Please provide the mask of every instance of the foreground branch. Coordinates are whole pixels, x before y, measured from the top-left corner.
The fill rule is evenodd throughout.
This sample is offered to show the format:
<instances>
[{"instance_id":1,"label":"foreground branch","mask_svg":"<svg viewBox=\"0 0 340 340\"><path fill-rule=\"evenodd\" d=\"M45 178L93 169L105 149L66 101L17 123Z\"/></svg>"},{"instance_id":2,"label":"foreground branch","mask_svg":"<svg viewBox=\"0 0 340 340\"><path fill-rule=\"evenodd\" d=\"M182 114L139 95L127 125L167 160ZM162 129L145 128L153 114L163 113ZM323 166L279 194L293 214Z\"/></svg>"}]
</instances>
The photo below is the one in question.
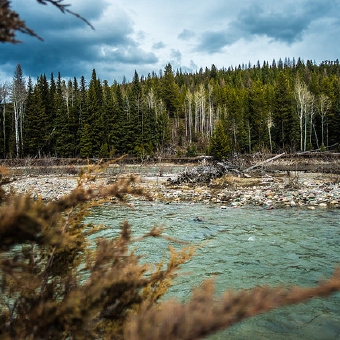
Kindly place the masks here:
<instances>
[{"instance_id":1,"label":"foreground branch","mask_svg":"<svg viewBox=\"0 0 340 340\"><path fill-rule=\"evenodd\" d=\"M16 31L35 37L42 41L44 40L30 28L26 24L20 17L18 13L10 9L10 0L0 0L0 42L5 43L5 42L14 43L21 43L22 41L16 39ZM78 14L67 8L71 5L62 3L65 0L37 0L37 2L44 5L51 4L55 6L63 13L67 13L72 15L78 18L83 21L89 26L94 29L90 22Z\"/></svg>"},{"instance_id":2,"label":"foreground branch","mask_svg":"<svg viewBox=\"0 0 340 340\"><path fill-rule=\"evenodd\" d=\"M325 297L330 295L335 292L340 291L340 270L338 269L331 278L315 287L308 288L296 287L285 288L283 287L272 288L267 286L260 287L256 287L251 290L243 290L239 292L227 291L221 298L217 299L214 295L214 289L212 281L207 281L198 289L194 293L190 301L185 304L174 301L161 304L143 312L131 319L125 330L126 339L133 340L160 339L183 339L199 339L209 334L229 327L248 318L285 305L300 303L315 297Z\"/></svg>"}]
</instances>

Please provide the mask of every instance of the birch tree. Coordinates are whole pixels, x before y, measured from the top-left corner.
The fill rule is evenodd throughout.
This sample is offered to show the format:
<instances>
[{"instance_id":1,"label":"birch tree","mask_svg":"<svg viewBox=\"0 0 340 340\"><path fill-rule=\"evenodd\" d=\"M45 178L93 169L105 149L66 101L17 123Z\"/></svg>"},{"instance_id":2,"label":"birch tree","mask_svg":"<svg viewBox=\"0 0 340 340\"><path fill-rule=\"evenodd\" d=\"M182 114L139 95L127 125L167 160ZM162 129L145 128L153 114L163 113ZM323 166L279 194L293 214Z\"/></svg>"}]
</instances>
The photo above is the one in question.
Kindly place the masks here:
<instances>
[{"instance_id":1,"label":"birch tree","mask_svg":"<svg viewBox=\"0 0 340 340\"><path fill-rule=\"evenodd\" d=\"M18 158L23 148L23 131L24 109L24 104L26 93L25 82L22 71L21 65L17 64L13 79L12 92L12 97L14 116L14 127L15 137L16 155Z\"/></svg>"},{"instance_id":2,"label":"birch tree","mask_svg":"<svg viewBox=\"0 0 340 340\"><path fill-rule=\"evenodd\" d=\"M313 107L314 107L313 102L313 96L308 89L306 84L297 77L295 85L295 89L294 93L296 101L298 118L299 118L300 138L300 149L306 152L307 138L307 134L308 120L311 124L310 129L312 126L312 119L314 114ZM310 133L310 140L311 138L311 131Z\"/></svg>"},{"instance_id":3,"label":"birch tree","mask_svg":"<svg viewBox=\"0 0 340 340\"><path fill-rule=\"evenodd\" d=\"M267 120L267 124L268 134L270 146L270 150L271 154L273 152L272 143L272 139L271 130L273 126L273 122L272 113L270 110L268 113Z\"/></svg>"},{"instance_id":4,"label":"birch tree","mask_svg":"<svg viewBox=\"0 0 340 340\"><path fill-rule=\"evenodd\" d=\"M321 145L325 146L324 142L324 130L325 120L327 120L327 115L330 110L331 106L331 101L329 97L325 94L323 93L319 96L318 101L318 111L320 115L321 119ZM326 146L328 146L328 142L327 144Z\"/></svg>"},{"instance_id":5,"label":"birch tree","mask_svg":"<svg viewBox=\"0 0 340 340\"><path fill-rule=\"evenodd\" d=\"M185 101L186 105L185 106L185 118L186 132L186 136L189 140L190 145L192 142L192 104L193 96L190 90L188 90L186 94Z\"/></svg>"},{"instance_id":6,"label":"birch tree","mask_svg":"<svg viewBox=\"0 0 340 340\"><path fill-rule=\"evenodd\" d=\"M1 86L0 87L0 103L3 103L3 108L2 112L3 116L2 124L3 132L3 151L5 155L6 149L6 110L7 98L10 93L9 85L6 83L5 83Z\"/></svg>"},{"instance_id":7,"label":"birch tree","mask_svg":"<svg viewBox=\"0 0 340 340\"><path fill-rule=\"evenodd\" d=\"M207 136L208 138L211 137L213 130L213 119L214 121L213 112L213 107L212 98L213 86L210 82L208 85L208 96L209 114L208 123Z\"/></svg>"}]
</instances>

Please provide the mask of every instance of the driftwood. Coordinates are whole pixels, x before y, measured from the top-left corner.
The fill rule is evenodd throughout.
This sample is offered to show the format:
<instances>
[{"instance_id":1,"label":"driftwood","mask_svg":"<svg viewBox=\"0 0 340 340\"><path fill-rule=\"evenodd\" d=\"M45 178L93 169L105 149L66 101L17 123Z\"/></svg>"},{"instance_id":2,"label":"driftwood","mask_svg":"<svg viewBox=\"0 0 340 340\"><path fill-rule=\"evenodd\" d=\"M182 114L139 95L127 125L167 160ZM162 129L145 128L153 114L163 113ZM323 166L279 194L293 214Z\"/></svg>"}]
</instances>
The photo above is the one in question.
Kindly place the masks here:
<instances>
[{"instance_id":1,"label":"driftwood","mask_svg":"<svg viewBox=\"0 0 340 340\"><path fill-rule=\"evenodd\" d=\"M190 170L187 169L181 173L177 178L173 179L168 179L168 183L172 185L176 185L184 183L199 184L208 184L214 179L219 178L228 173L239 174L242 172L236 166L231 163L225 162L214 162L211 164L198 166L193 168Z\"/></svg>"},{"instance_id":2,"label":"driftwood","mask_svg":"<svg viewBox=\"0 0 340 340\"><path fill-rule=\"evenodd\" d=\"M247 168L248 169L243 170L243 172L247 172L257 167L261 166L274 160L281 157L281 156L285 155L285 151L284 153L280 154L266 160L256 164L252 166Z\"/></svg>"},{"instance_id":3,"label":"driftwood","mask_svg":"<svg viewBox=\"0 0 340 340\"><path fill-rule=\"evenodd\" d=\"M213 162L210 164L206 164L196 167L195 167L190 170L187 169L181 173L180 173L178 177L174 179L168 179L168 184L173 185L178 185L183 183L196 184L209 184L213 180L221 177L227 174L231 174L239 176L243 176L248 178L251 177L247 172L280 157L286 153L282 153L245 169L241 170L239 166L226 161L220 162Z\"/></svg>"}]
</instances>

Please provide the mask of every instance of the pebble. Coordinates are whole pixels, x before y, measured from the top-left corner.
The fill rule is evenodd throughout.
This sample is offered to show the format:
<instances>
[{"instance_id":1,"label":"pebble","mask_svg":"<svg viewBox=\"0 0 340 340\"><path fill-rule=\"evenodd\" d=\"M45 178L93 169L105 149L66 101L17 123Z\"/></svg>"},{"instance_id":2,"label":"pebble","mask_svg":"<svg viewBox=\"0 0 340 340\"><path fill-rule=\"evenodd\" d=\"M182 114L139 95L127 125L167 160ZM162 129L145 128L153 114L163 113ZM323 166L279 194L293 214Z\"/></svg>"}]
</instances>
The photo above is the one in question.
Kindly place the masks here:
<instances>
[{"instance_id":1,"label":"pebble","mask_svg":"<svg viewBox=\"0 0 340 340\"><path fill-rule=\"evenodd\" d=\"M282 181L276 181L275 177L271 177L271 180L266 182L265 186L252 186L248 188L238 188L234 189L229 187L221 188L217 190L206 187L192 187L185 185L178 187L174 190L163 183L148 180L142 183L146 190L153 193L155 200L167 202L201 202L219 204L224 204L219 207L226 210L228 206L237 208L246 205L253 205L262 206L266 209L272 209L277 206L298 207L305 207L312 210L317 207L324 208L329 207L336 208L340 208L340 183L323 180L321 174L321 179L309 179L301 181L299 189L294 189L286 188L282 185ZM8 191L11 189L20 193L31 193L34 198L40 197L45 200L57 199L70 192L77 187L77 177L73 176L58 177L48 176L41 177L24 177L4 186L4 189Z\"/></svg>"},{"instance_id":2,"label":"pebble","mask_svg":"<svg viewBox=\"0 0 340 340\"><path fill-rule=\"evenodd\" d=\"M78 184L77 177L70 177L72 176L64 177L47 177L26 177L18 179L11 183L4 186L5 191L13 190L19 194L31 194L32 197L36 199L39 197L45 200L52 200L57 199L61 197L70 192L76 188Z\"/></svg>"}]
</instances>

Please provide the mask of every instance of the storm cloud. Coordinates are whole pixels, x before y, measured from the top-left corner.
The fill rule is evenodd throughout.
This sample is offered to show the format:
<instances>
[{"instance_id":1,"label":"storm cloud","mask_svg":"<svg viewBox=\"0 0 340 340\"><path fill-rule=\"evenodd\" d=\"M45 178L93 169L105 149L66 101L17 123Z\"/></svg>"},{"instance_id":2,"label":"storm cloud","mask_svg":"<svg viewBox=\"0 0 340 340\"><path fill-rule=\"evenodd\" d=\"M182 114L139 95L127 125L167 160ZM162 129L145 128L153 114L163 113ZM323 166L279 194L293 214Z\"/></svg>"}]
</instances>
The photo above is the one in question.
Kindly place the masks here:
<instances>
[{"instance_id":1,"label":"storm cloud","mask_svg":"<svg viewBox=\"0 0 340 340\"><path fill-rule=\"evenodd\" d=\"M69 14L63 14L51 5L44 6L37 4L36 0L15 0L12 7L19 12L22 18L44 41L21 34L17 37L24 41L21 45L0 44L0 83L12 77L16 64L20 63L25 74L34 78L43 73L47 74L61 72L62 77L84 76L89 78L94 67L101 79L121 81L124 76L131 80L135 70L141 75L162 70L169 61L175 67L189 72L214 65L222 67L261 60L268 60L291 57L320 61L338 59L340 48L335 42L340 34L340 22L338 16L340 9L340 1L298 0L289 0L279 3L267 0L232 0L228 1L216 0L204 3L198 3L192 0L165 3L154 0L131 0L127 2L116 0L70 0L70 9L87 19L96 29L92 30L85 22Z\"/></svg>"},{"instance_id":2,"label":"storm cloud","mask_svg":"<svg viewBox=\"0 0 340 340\"><path fill-rule=\"evenodd\" d=\"M44 39L44 42L30 36L19 34L19 39L25 43L13 45L3 45L0 52L2 68L7 71L19 62L21 64L25 73L34 77L41 74L61 71L63 77L80 76L90 72L94 68L101 68L110 65L112 69L118 69L123 65L130 64L134 65L147 64L154 64L159 60L152 51L144 51L138 42L130 36L134 33L132 19L120 8L114 5L109 6L107 2L102 0L96 0L96 6L91 6L89 1L79 4L72 9L84 17L94 25L94 30L81 20L69 14L58 13L57 9L46 6L28 6L28 2L20 0L22 4L20 11L23 19L28 18L25 23Z\"/></svg>"},{"instance_id":3,"label":"storm cloud","mask_svg":"<svg viewBox=\"0 0 340 340\"><path fill-rule=\"evenodd\" d=\"M232 45L241 40L249 41L256 37L267 37L273 42L278 42L290 45L295 42L302 41L304 33L308 31L312 23L327 18L330 22L334 16L337 5L331 6L329 2L309 1L298 1L287 3L285 7L277 7L277 3L266 1L250 3L247 7L242 8L235 19L225 23L220 17L220 25L223 29L212 31L209 30L201 34L197 45L195 51L206 51L210 53L214 53L221 52L224 48Z\"/></svg>"}]
</instances>

